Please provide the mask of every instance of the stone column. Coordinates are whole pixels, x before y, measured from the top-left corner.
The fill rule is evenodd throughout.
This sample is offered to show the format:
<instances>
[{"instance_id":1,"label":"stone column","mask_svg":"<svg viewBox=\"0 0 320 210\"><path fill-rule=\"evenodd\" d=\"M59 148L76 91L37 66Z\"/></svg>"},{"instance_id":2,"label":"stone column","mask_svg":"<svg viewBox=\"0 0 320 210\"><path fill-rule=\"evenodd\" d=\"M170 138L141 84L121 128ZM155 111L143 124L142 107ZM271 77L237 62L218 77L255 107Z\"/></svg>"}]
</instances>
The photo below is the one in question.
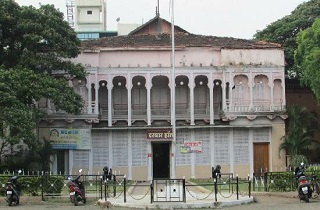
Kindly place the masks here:
<instances>
[{"instance_id":1,"label":"stone column","mask_svg":"<svg viewBox=\"0 0 320 210\"><path fill-rule=\"evenodd\" d=\"M285 87L285 79L283 75L283 78L281 80L282 94L282 103L281 106L282 104L281 110L285 109L286 103Z\"/></svg>"},{"instance_id":2,"label":"stone column","mask_svg":"<svg viewBox=\"0 0 320 210\"><path fill-rule=\"evenodd\" d=\"M95 76L95 101L94 114L97 114L98 116L99 112L99 97L98 93L99 87L98 74L96 71Z\"/></svg>"},{"instance_id":3,"label":"stone column","mask_svg":"<svg viewBox=\"0 0 320 210\"><path fill-rule=\"evenodd\" d=\"M147 73L146 85L147 93L147 125L151 125L151 88L152 84L150 83L152 83L150 73Z\"/></svg>"},{"instance_id":4,"label":"stone column","mask_svg":"<svg viewBox=\"0 0 320 210\"><path fill-rule=\"evenodd\" d=\"M214 110L213 95L213 90L214 86L211 72L209 75L209 90L210 106L209 104L210 110L210 124L213 125L214 123Z\"/></svg>"},{"instance_id":5,"label":"stone column","mask_svg":"<svg viewBox=\"0 0 320 210\"><path fill-rule=\"evenodd\" d=\"M194 77L192 72L190 72L189 79L190 83L189 81L190 97L190 107L189 105L190 109L190 125L195 125L194 120L195 122L194 117L194 83L195 85Z\"/></svg>"},{"instance_id":6,"label":"stone column","mask_svg":"<svg viewBox=\"0 0 320 210\"><path fill-rule=\"evenodd\" d=\"M112 125L112 89L113 87L111 75L109 74L107 87L108 89L108 126L111 127Z\"/></svg>"},{"instance_id":7,"label":"stone column","mask_svg":"<svg viewBox=\"0 0 320 210\"><path fill-rule=\"evenodd\" d=\"M270 71L270 76L268 85L270 89L270 111L274 111L274 88L273 77L273 73L274 72Z\"/></svg>"},{"instance_id":8,"label":"stone column","mask_svg":"<svg viewBox=\"0 0 320 210\"><path fill-rule=\"evenodd\" d=\"M88 93L88 108L87 106L88 110L88 114L92 114L92 96L91 81L91 74L89 74L88 77L87 85Z\"/></svg>"},{"instance_id":9,"label":"stone column","mask_svg":"<svg viewBox=\"0 0 320 210\"><path fill-rule=\"evenodd\" d=\"M225 74L223 71L223 76L221 84L222 94L222 105L221 110L226 111L224 110L228 110L226 100L226 81Z\"/></svg>"},{"instance_id":10,"label":"stone column","mask_svg":"<svg viewBox=\"0 0 320 210\"><path fill-rule=\"evenodd\" d=\"M250 71L248 84L250 91L250 103L248 112L249 111L253 109L253 88L254 82L252 76L252 72Z\"/></svg>"},{"instance_id":11,"label":"stone column","mask_svg":"<svg viewBox=\"0 0 320 210\"><path fill-rule=\"evenodd\" d=\"M131 122L132 116L132 111L131 107L132 107L131 95L132 85L132 81L130 72L128 72L127 79L127 84L126 82L127 86L126 84L127 89L128 105L128 126L131 126L132 124L132 120Z\"/></svg>"}]
</instances>

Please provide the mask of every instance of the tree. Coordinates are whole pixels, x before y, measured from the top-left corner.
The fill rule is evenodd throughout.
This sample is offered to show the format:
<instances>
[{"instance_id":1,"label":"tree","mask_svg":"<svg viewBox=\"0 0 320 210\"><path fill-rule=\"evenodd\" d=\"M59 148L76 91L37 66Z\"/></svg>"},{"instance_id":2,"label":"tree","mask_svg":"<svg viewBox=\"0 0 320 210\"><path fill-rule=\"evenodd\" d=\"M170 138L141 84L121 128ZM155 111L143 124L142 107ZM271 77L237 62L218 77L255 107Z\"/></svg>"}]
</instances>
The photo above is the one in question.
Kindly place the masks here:
<instances>
[{"instance_id":1,"label":"tree","mask_svg":"<svg viewBox=\"0 0 320 210\"><path fill-rule=\"evenodd\" d=\"M302 83L309 86L312 91L315 95L317 100L320 101L320 79L319 81L320 75L320 18L318 18L311 27L303 31L298 34L297 39L298 47L296 51L295 57L297 69L300 75Z\"/></svg>"},{"instance_id":2,"label":"tree","mask_svg":"<svg viewBox=\"0 0 320 210\"><path fill-rule=\"evenodd\" d=\"M53 5L43 5L38 9L31 6L20 6L12 0L1 0L0 3L0 140L2 139L3 144L11 146L23 142L27 145L29 149L36 149L38 145L36 139L35 128L40 118L45 114L37 106L37 102L43 98L50 99L54 104L57 109L63 110L71 114L79 114L83 106L83 100L68 83L69 78L76 78L81 79L85 78L86 73L82 65L73 63L71 59L76 57L80 52L80 42L74 31L63 18L63 14L55 9Z\"/></svg>"},{"instance_id":3,"label":"tree","mask_svg":"<svg viewBox=\"0 0 320 210\"><path fill-rule=\"evenodd\" d=\"M313 133L317 128L313 128L313 123L317 121L317 117L310 113L306 108L307 107L302 107L298 105L293 105L287 108L288 117L289 121L287 130L286 135L282 137L282 142L279 147L279 151L285 150L287 154L291 156L291 160L293 161L302 156L308 156L311 150L313 141L312 137Z\"/></svg>"},{"instance_id":4,"label":"tree","mask_svg":"<svg viewBox=\"0 0 320 210\"><path fill-rule=\"evenodd\" d=\"M294 52L297 48L296 37L299 32L308 28L311 26L317 17L320 17L320 0L310 0L299 5L291 14L284 17L274 22L269 25L264 29L262 31L258 31L253 37L258 40L262 40L279 43L283 46L285 50L286 68L287 72L295 71L294 66Z\"/></svg>"}]
</instances>

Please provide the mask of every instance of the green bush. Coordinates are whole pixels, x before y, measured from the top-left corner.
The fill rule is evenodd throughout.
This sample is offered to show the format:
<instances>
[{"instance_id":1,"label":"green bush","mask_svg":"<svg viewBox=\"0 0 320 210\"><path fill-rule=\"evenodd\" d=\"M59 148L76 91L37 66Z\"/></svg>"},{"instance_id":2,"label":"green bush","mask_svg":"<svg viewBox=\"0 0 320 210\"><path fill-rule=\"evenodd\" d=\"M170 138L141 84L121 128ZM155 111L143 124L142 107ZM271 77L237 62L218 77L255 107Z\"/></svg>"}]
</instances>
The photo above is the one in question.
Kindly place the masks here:
<instances>
[{"instance_id":1,"label":"green bush","mask_svg":"<svg viewBox=\"0 0 320 210\"><path fill-rule=\"evenodd\" d=\"M22 191L25 194L31 195L35 196L40 194L38 193L41 192L41 178L37 176L31 177L33 176L21 176L18 181L20 183Z\"/></svg>"},{"instance_id":2,"label":"green bush","mask_svg":"<svg viewBox=\"0 0 320 210\"><path fill-rule=\"evenodd\" d=\"M62 189L64 185L64 177L62 176L20 176L18 179L18 183L19 183L21 187L22 193L35 196L40 194L43 186L44 193L53 193L57 194L61 193ZM5 196L5 187L7 182L10 178L12 176L0 176L0 194L1 196Z\"/></svg>"},{"instance_id":3,"label":"green bush","mask_svg":"<svg viewBox=\"0 0 320 210\"><path fill-rule=\"evenodd\" d=\"M273 174L268 177L269 187L269 191L289 191L294 190L295 186L295 178L293 172L283 172L279 173Z\"/></svg>"},{"instance_id":4,"label":"green bush","mask_svg":"<svg viewBox=\"0 0 320 210\"><path fill-rule=\"evenodd\" d=\"M45 193L55 193L53 194L61 193L62 189L64 185L64 177L62 176L43 176L42 178L44 190Z\"/></svg>"}]
</instances>

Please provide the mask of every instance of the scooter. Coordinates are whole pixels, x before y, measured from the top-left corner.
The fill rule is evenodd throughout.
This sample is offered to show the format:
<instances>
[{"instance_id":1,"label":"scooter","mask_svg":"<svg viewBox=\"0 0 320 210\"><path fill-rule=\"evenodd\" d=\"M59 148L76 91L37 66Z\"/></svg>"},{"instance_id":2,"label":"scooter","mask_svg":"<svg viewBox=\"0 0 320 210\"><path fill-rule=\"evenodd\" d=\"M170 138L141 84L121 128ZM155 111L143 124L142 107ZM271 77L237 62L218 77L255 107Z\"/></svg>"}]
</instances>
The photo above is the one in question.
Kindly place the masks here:
<instances>
[{"instance_id":1,"label":"scooter","mask_svg":"<svg viewBox=\"0 0 320 210\"><path fill-rule=\"evenodd\" d=\"M304 174L304 165L305 164L301 163L301 168L297 169L296 170L296 176L298 180L298 195L301 201L302 200L303 200L308 203L310 198L312 197L312 189L310 184L307 178Z\"/></svg>"},{"instance_id":2,"label":"scooter","mask_svg":"<svg viewBox=\"0 0 320 210\"><path fill-rule=\"evenodd\" d=\"M69 189L70 201L76 206L78 206L79 202L86 203L85 190L84 186L82 181L79 180L81 176L82 169L80 169L79 172L79 174L75 179L69 178L69 180L67 184Z\"/></svg>"},{"instance_id":3,"label":"scooter","mask_svg":"<svg viewBox=\"0 0 320 210\"><path fill-rule=\"evenodd\" d=\"M8 206L12 206L12 204L19 205L20 193L21 190L19 186L17 181L18 177L19 176L14 176L10 178L11 179L7 182L6 189L6 200L8 204ZM19 170L19 175L21 172L21 170Z\"/></svg>"}]
</instances>

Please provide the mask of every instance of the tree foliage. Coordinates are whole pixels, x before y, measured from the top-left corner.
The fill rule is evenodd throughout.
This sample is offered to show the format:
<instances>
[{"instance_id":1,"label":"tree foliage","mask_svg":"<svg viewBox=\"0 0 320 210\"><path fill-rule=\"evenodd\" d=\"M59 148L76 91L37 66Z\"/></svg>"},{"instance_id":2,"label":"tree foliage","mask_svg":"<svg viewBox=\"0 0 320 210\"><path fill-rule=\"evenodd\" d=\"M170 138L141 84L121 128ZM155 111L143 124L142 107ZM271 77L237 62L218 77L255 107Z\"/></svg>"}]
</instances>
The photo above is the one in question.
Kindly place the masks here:
<instances>
[{"instance_id":1,"label":"tree foliage","mask_svg":"<svg viewBox=\"0 0 320 210\"><path fill-rule=\"evenodd\" d=\"M302 107L298 105L293 105L287 108L289 123L287 129L286 135L282 137L282 142L279 147L279 151L285 150L288 155L290 155L292 160L297 159L294 157L304 156L308 156L312 147L312 143L314 142L312 138L313 132L318 129L313 127L314 122L317 122L317 116L309 112L306 107Z\"/></svg>"},{"instance_id":2,"label":"tree foliage","mask_svg":"<svg viewBox=\"0 0 320 210\"><path fill-rule=\"evenodd\" d=\"M80 42L74 31L63 18L63 13L55 9L53 5L41 5L39 9L31 6L19 6L14 0L1 0L0 3L0 138L6 144L14 145L22 141L30 148L35 148L38 143L35 139L35 128L39 120L45 113L40 110L37 106L37 102L43 98L50 99L54 104L56 109L60 109L72 114L80 114L83 104L83 102L81 98L69 84L68 79L73 78L77 78L81 79L85 77L86 73L82 65L73 63L71 59L76 57L80 52Z\"/></svg>"},{"instance_id":3,"label":"tree foliage","mask_svg":"<svg viewBox=\"0 0 320 210\"><path fill-rule=\"evenodd\" d=\"M285 51L285 57L287 65L286 66L286 70L294 70L294 53L297 47L296 38L297 34L301 31L311 27L311 26L317 17L320 17L320 0L310 0L299 5L291 14L284 17L274 22L269 25L264 29L262 31L258 31L254 36L255 39L262 40L279 43L284 47Z\"/></svg>"},{"instance_id":4,"label":"tree foliage","mask_svg":"<svg viewBox=\"0 0 320 210\"><path fill-rule=\"evenodd\" d=\"M298 34L297 39L298 47L296 51L295 57L297 69L301 78L301 81L310 88L315 95L318 101L320 101L320 18L318 18L311 27L303 31Z\"/></svg>"}]
</instances>

